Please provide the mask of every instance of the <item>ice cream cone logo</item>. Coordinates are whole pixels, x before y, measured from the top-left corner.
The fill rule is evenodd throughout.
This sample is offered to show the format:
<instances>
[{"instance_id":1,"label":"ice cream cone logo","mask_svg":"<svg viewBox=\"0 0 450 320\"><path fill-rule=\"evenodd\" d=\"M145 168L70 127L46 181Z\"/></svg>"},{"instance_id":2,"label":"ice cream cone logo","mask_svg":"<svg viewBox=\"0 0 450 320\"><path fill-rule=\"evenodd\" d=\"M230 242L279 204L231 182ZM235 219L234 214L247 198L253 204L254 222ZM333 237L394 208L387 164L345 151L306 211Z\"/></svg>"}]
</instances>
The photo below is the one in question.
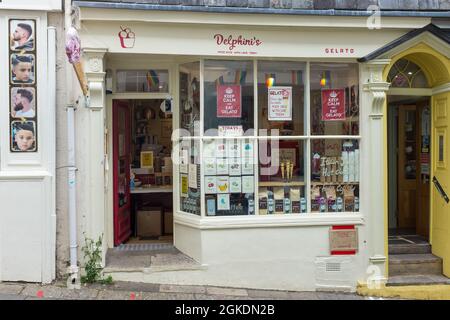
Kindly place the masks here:
<instances>
[{"instance_id":1,"label":"ice cream cone logo","mask_svg":"<svg viewBox=\"0 0 450 320\"><path fill-rule=\"evenodd\" d=\"M83 64L81 60L81 44L79 36L77 31L74 27L70 27L67 33L65 46L66 54L70 63L72 64L77 77L84 96L87 96L89 91L87 82L86 77L84 71Z\"/></svg>"},{"instance_id":2,"label":"ice cream cone logo","mask_svg":"<svg viewBox=\"0 0 450 320\"><path fill-rule=\"evenodd\" d=\"M134 32L132 32L130 28L126 27L120 26L121 31L118 34L122 48L133 48L135 43L135 36Z\"/></svg>"}]
</instances>

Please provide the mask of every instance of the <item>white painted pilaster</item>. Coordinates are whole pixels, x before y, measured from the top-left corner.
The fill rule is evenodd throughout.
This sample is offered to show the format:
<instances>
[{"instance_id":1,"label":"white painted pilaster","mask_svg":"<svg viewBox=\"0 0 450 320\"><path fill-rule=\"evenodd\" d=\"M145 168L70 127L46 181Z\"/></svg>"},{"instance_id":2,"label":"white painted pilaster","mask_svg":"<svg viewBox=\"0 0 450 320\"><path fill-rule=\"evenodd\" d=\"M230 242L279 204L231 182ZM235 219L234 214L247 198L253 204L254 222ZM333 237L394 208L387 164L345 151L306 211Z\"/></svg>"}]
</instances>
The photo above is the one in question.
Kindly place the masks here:
<instances>
[{"instance_id":1,"label":"white painted pilaster","mask_svg":"<svg viewBox=\"0 0 450 320\"><path fill-rule=\"evenodd\" d=\"M364 111L362 121L364 139L366 146L365 164L367 170L363 172L366 183L366 196L364 200L367 204L366 209L368 250L367 255L370 263L368 264L379 268L370 268L377 274L372 274L371 278L375 277L383 281L386 277L385 273L386 267L386 261L385 242L387 236L385 226L385 203L386 187L385 183L387 175L386 157L387 153L385 142L385 120L386 93L389 88L389 83L383 81L383 69L389 64L390 60L386 59L379 59L361 65L363 84L362 99Z\"/></svg>"},{"instance_id":2,"label":"white painted pilaster","mask_svg":"<svg viewBox=\"0 0 450 320\"><path fill-rule=\"evenodd\" d=\"M104 58L106 50L102 49L86 49L83 50L84 67L89 89L89 96L84 103L81 103L77 111L79 118L79 125L77 129L77 136L80 141L78 148L77 163L84 163L80 166L78 174L82 180L78 189L82 194L78 199L84 203L82 207L82 211L84 225L82 231L86 232L86 236L93 239L98 239L99 235L105 234L105 183L104 179L105 175L105 108L106 104L105 95L105 81ZM103 240L103 255L105 255L107 247L105 237Z\"/></svg>"}]
</instances>

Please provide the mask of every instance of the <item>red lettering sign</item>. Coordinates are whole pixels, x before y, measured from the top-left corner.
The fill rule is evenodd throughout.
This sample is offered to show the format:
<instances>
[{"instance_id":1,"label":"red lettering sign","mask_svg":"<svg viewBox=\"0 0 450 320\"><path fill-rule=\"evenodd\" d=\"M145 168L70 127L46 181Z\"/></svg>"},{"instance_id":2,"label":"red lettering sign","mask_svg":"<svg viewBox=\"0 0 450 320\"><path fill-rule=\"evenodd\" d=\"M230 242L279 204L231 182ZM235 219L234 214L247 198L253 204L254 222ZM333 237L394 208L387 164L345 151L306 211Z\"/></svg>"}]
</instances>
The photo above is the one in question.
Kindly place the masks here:
<instances>
[{"instance_id":1,"label":"red lettering sign","mask_svg":"<svg viewBox=\"0 0 450 320\"><path fill-rule=\"evenodd\" d=\"M346 119L345 111L345 89L322 89L322 121L341 121Z\"/></svg>"},{"instance_id":2,"label":"red lettering sign","mask_svg":"<svg viewBox=\"0 0 450 320\"><path fill-rule=\"evenodd\" d=\"M224 118L240 118L242 109L241 108L241 85L219 85L217 89L217 117Z\"/></svg>"},{"instance_id":3,"label":"red lettering sign","mask_svg":"<svg viewBox=\"0 0 450 320\"><path fill-rule=\"evenodd\" d=\"M229 51L230 50L234 50L237 46L248 46L252 47L255 46L259 46L263 43L262 42L261 40L255 37L249 38L244 38L244 36L240 35L236 37L231 36L230 34L228 37L221 34L215 34L214 37L215 40L217 45L223 45L228 46Z\"/></svg>"}]
</instances>

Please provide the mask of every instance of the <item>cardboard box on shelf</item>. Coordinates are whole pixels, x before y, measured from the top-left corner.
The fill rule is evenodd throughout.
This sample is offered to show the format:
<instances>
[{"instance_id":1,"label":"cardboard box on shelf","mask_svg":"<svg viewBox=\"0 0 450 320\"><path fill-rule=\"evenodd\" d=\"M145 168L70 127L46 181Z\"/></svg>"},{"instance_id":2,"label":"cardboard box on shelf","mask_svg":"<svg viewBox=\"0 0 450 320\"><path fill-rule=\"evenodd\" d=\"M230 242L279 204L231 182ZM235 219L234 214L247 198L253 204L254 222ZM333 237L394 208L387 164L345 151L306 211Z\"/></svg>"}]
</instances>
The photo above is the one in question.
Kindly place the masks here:
<instances>
[{"instance_id":1,"label":"cardboard box on shelf","mask_svg":"<svg viewBox=\"0 0 450 320\"><path fill-rule=\"evenodd\" d=\"M171 173L172 170L172 166L173 168L172 161L171 157L164 157L164 168L165 166L166 170L170 170Z\"/></svg>"},{"instance_id":2,"label":"cardboard box on shelf","mask_svg":"<svg viewBox=\"0 0 450 320\"><path fill-rule=\"evenodd\" d=\"M137 210L137 236L142 237L158 237L162 235L162 207L150 207L148 208L143 208L146 210Z\"/></svg>"},{"instance_id":3,"label":"cardboard box on shelf","mask_svg":"<svg viewBox=\"0 0 450 320\"><path fill-rule=\"evenodd\" d=\"M164 213L164 234L173 234L173 214L172 210L165 210Z\"/></svg>"}]
</instances>

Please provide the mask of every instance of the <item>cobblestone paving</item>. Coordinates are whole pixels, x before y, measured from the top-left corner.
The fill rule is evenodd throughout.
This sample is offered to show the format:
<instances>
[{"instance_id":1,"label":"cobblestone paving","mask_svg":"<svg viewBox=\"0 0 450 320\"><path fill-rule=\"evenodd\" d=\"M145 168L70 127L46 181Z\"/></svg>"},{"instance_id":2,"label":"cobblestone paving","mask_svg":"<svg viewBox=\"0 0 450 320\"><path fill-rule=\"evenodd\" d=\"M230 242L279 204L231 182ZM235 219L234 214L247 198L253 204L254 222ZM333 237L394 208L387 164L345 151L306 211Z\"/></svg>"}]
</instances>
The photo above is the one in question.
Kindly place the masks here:
<instances>
[{"instance_id":1,"label":"cobblestone paving","mask_svg":"<svg viewBox=\"0 0 450 320\"><path fill-rule=\"evenodd\" d=\"M85 286L82 285L80 289L68 289L65 282L56 282L50 285L45 285L26 283L18 283L4 282L0 284L0 300L27 300L34 299L93 300L363 300L372 298L363 297L349 293L307 292L278 291L220 287L210 286L198 286L159 284L132 283L130 282L116 282L111 285L101 285L97 284Z\"/></svg>"}]
</instances>

